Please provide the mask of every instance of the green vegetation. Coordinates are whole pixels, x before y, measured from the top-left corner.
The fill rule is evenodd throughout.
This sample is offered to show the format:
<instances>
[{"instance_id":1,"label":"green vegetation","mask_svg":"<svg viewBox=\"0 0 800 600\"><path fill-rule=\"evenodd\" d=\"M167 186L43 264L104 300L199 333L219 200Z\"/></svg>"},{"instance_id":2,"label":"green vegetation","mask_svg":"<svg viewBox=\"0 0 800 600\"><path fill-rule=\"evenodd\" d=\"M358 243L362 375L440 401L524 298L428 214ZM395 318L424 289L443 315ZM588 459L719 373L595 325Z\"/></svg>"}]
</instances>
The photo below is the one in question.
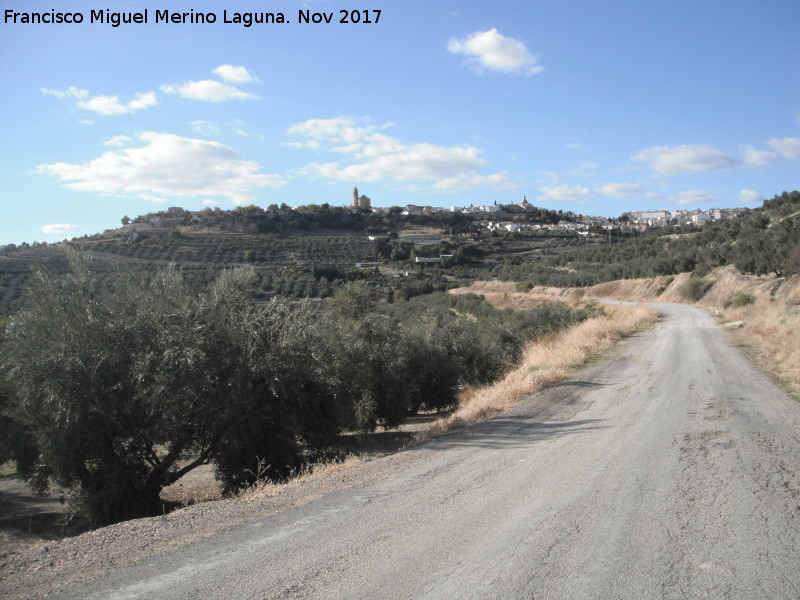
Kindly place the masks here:
<instances>
[{"instance_id":1,"label":"green vegetation","mask_svg":"<svg viewBox=\"0 0 800 600\"><path fill-rule=\"evenodd\" d=\"M574 252L566 252L554 258L538 258L496 268L486 275L509 281L527 281L533 284L563 287L582 287L613 280L651 277L689 272L703 274L718 266L733 265L743 273L789 275L800 271L800 192L793 191L764 202L764 206L729 220L709 223L701 227L659 228L617 240L611 244Z\"/></svg>"},{"instance_id":2,"label":"green vegetation","mask_svg":"<svg viewBox=\"0 0 800 600\"><path fill-rule=\"evenodd\" d=\"M277 297L293 299L330 297L340 285L367 278L389 295L399 291L402 299L407 292L415 294L413 281L422 279L439 289L446 289L445 280L474 280L482 270L531 252L547 254L564 245L573 248L587 243L573 232L493 233L484 240L469 214L442 212L429 215L403 215L397 206L382 213L321 205L294 207L272 205L266 209L250 206L228 211L205 209L199 212L164 212L135 219L123 219L124 228L57 244L27 244L0 246L0 315L9 315L22 306L23 294L33 269L43 267L55 273L67 273L68 267L60 248L66 245L78 247L93 257L91 267L98 290L110 291L119 265L148 272L173 263L179 266L190 287L199 290L213 282L222 270L245 265L254 268L257 299L264 301ZM517 222L551 223L575 218L573 214L532 208L504 216ZM431 237L421 244L403 234L418 226ZM448 256L443 263L417 265L414 258ZM411 281L395 281L391 272L413 274Z\"/></svg>"},{"instance_id":3,"label":"green vegetation","mask_svg":"<svg viewBox=\"0 0 800 600\"><path fill-rule=\"evenodd\" d=\"M744 292L740 292L735 295L730 304L731 307L736 308L746 306L754 302L754 297L750 294Z\"/></svg>"},{"instance_id":4,"label":"green vegetation","mask_svg":"<svg viewBox=\"0 0 800 600\"><path fill-rule=\"evenodd\" d=\"M167 266L150 275L122 270L109 283L114 292L98 288L87 255L72 251L68 254L69 269L65 277L40 270L33 273L23 308L8 320L2 344L3 457L13 457L22 475L42 490L51 482L79 490L74 507L96 525L160 512L159 491L202 463L212 463L228 492L250 484L259 476L281 479L308 460L334 452L337 435L345 431L395 427L420 408L439 408L451 404L460 385L493 381L518 358L526 341L567 326L588 315L556 305L527 313L494 310L479 297L432 293L389 305L378 301L377 288L364 280L343 285L335 292L329 310L316 310L308 303L276 299L253 305L253 268L226 269L206 287L193 291L182 271Z\"/></svg>"},{"instance_id":5,"label":"green vegetation","mask_svg":"<svg viewBox=\"0 0 800 600\"><path fill-rule=\"evenodd\" d=\"M656 297L660 297L673 282L675 277L668 277L659 288L655 292Z\"/></svg>"},{"instance_id":6,"label":"green vegetation","mask_svg":"<svg viewBox=\"0 0 800 600\"><path fill-rule=\"evenodd\" d=\"M681 285L680 290L681 295L686 299L690 301L695 302L703 298L712 285L711 282L705 280L701 277L693 274L685 283Z\"/></svg>"},{"instance_id":7,"label":"green vegetation","mask_svg":"<svg viewBox=\"0 0 800 600\"><path fill-rule=\"evenodd\" d=\"M316 449L335 434L335 420L321 416L327 409L325 396L311 384L318 380L309 325L314 317L308 308L276 301L257 311L251 304L249 270L225 271L203 294L191 294L178 271L165 268L146 281L136 277L119 281L116 294L95 294L84 256L72 254L70 274L64 279L37 272L24 308L9 321L3 346L3 367L12 391L6 414L23 427L38 458L33 464L20 464L22 472L41 488L51 479L66 487L79 486L82 508L95 524L159 512L159 490L202 462L215 461L221 478L230 489L246 479L243 469L256 467L256 457L266 460L277 476L300 463L300 445ZM197 458L183 467L180 460L189 453Z\"/></svg>"}]
</instances>

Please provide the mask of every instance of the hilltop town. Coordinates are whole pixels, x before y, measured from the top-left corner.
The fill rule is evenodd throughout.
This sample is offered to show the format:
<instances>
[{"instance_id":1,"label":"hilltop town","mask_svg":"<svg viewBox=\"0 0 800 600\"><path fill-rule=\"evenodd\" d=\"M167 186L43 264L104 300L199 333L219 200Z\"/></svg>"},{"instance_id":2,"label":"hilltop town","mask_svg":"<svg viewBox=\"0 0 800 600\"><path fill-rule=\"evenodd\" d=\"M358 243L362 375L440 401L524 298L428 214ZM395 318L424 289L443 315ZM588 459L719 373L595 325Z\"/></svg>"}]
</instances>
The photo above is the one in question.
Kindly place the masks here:
<instances>
[{"instance_id":1,"label":"hilltop town","mask_svg":"<svg viewBox=\"0 0 800 600\"><path fill-rule=\"evenodd\" d=\"M643 231L656 227L692 225L701 226L710 222L728 220L746 212L749 208L719 208L684 210L636 210L627 212L615 217L588 216L566 211L555 211L534 206L524 194L520 202L503 204L496 201L486 205L453 206L449 208L425 205L414 205L383 207L373 206L371 198L358 192L358 188L354 188L351 203L339 207L326 204L294 207L271 205L265 209L253 205L235 208L234 212L252 215L290 210L304 213L348 209L353 212L372 213L378 216L430 217L439 218L455 215L467 216L475 231L517 232L539 230L552 230L574 231L583 235L611 230L626 231ZM188 211L178 207L171 207L166 210L142 215L132 221L126 217L122 220L124 225L132 222L171 226L208 223L218 223L225 212L218 208L206 208L200 211Z\"/></svg>"}]
</instances>

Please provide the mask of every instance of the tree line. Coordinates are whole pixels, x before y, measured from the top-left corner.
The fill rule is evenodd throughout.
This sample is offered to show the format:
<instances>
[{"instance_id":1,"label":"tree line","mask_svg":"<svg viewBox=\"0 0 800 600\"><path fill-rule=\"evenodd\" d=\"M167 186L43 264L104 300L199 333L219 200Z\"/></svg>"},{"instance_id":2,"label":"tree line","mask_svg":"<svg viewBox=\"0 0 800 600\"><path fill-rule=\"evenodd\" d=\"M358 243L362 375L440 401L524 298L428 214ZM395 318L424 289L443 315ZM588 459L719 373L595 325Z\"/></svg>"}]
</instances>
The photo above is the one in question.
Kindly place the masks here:
<instances>
[{"instance_id":1,"label":"tree line","mask_svg":"<svg viewBox=\"0 0 800 600\"><path fill-rule=\"evenodd\" d=\"M452 405L461 386L492 381L517 359L526 341L584 319L588 314L557 305L523 313L496 310L477 297L454 297L437 291L386 305L368 281L354 281L338 288L325 311L307 303L274 299L259 305L253 303L254 271L248 267L222 271L214 281L198 290L189 285L179 268L164 267L151 274L121 269L111 291L96 287L87 255L70 250L68 272L58 275L42 270L33 272L23 307L3 324L0 351L0 460L11 459L30 483L43 490L52 482L77 491L71 501L75 510L97 525L161 512L160 490L200 464L211 463L228 493L253 483L259 475L280 480L305 463L335 452L337 439L343 432L395 427L421 408L436 409Z\"/></svg>"}]
</instances>

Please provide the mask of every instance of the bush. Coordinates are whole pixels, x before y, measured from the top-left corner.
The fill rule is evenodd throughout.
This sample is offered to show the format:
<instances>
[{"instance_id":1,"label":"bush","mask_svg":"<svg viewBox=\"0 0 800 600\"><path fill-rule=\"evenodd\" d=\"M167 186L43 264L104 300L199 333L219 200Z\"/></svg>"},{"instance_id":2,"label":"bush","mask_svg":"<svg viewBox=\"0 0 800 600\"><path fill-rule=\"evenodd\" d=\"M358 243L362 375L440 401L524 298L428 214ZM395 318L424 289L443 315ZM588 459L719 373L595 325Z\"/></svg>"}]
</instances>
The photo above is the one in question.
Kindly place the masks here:
<instances>
[{"instance_id":1,"label":"bush","mask_svg":"<svg viewBox=\"0 0 800 600\"><path fill-rule=\"evenodd\" d=\"M516 291L525 293L530 291L534 286L533 282L527 281L521 281L516 283Z\"/></svg>"},{"instance_id":2,"label":"bush","mask_svg":"<svg viewBox=\"0 0 800 600\"><path fill-rule=\"evenodd\" d=\"M338 424L342 429L368 431L373 430L379 425L389 428L401 424L408 412L407 378L408 374L404 360L402 330L384 316L374 313L343 316L338 316L334 313L325 320L321 337L328 381L336 401ZM342 298L340 289L333 299Z\"/></svg>"},{"instance_id":3,"label":"bush","mask_svg":"<svg viewBox=\"0 0 800 600\"><path fill-rule=\"evenodd\" d=\"M704 297L713 284L700 277L692 276L681 286L679 291L684 298L691 301L698 301Z\"/></svg>"},{"instance_id":4,"label":"bush","mask_svg":"<svg viewBox=\"0 0 800 600\"><path fill-rule=\"evenodd\" d=\"M161 512L159 491L200 464L213 462L226 490L235 490L261 477L284 478L310 456L324 452L339 431L395 427L419 408L441 408L452 404L461 385L490 382L518 359L527 340L565 327L586 315L557 304L526 312L498 311L479 296L435 292L389 306L378 303L373 289L363 280L338 287L329 312L319 313L308 304L273 300L256 309L252 301L255 279L252 269L226 270L200 292L191 291L183 274L175 268L162 269L151 276L127 274L108 281L114 294L99 292L85 255L72 253L68 275L60 277L41 271L34 273L24 308L9 321L3 339L0 390L1 428L17 441L0 447L0 456L11 456L29 481L79 488L76 501L95 525ZM311 276L296 283L315 283Z\"/></svg>"},{"instance_id":5,"label":"bush","mask_svg":"<svg viewBox=\"0 0 800 600\"><path fill-rule=\"evenodd\" d=\"M729 305L735 308L745 306L750 304L754 302L754 297L747 293L741 292L736 294Z\"/></svg>"}]
</instances>

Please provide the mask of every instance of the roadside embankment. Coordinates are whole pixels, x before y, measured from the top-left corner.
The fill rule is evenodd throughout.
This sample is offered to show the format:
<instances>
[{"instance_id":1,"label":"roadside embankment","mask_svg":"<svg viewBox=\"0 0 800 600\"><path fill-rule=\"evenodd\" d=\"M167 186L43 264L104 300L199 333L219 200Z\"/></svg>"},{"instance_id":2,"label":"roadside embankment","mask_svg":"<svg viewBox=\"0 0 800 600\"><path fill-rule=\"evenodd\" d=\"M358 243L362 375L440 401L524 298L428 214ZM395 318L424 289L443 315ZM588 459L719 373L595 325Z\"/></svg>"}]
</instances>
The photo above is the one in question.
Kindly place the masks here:
<instances>
[{"instance_id":1,"label":"roadside embankment","mask_svg":"<svg viewBox=\"0 0 800 600\"><path fill-rule=\"evenodd\" d=\"M756 364L779 380L795 397L800 399L800 275L785 277L744 275L732 266L716 268L702 278L687 273L671 276L605 282L588 288L568 289L535 287L530 290L531 301L544 301L555 298L568 301L590 297L607 297L636 302L669 302L694 304L708 309L721 324L737 324L730 328L735 341L746 350ZM490 298L508 296L508 303L515 288L513 283L481 282L469 290Z\"/></svg>"},{"instance_id":2,"label":"roadside embankment","mask_svg":"<svg viewBox=\"0 0 800 600\"><path fill-rule=\"evenodd\" d=\"M742 274L732 266L716 268L702 278L701 297L695 300L688 297L691 276L687 273L672 277L659 277L651 279L611 282L588 288L584 293L593 296L607 296L625 300L692 303L705 308L715 315L721 324L736 324L730 328L735 341L744 348L758 366L778 379L795 397L800 399L800 276L784 277L759 277Z\"/></svg>"}]
</instances>

